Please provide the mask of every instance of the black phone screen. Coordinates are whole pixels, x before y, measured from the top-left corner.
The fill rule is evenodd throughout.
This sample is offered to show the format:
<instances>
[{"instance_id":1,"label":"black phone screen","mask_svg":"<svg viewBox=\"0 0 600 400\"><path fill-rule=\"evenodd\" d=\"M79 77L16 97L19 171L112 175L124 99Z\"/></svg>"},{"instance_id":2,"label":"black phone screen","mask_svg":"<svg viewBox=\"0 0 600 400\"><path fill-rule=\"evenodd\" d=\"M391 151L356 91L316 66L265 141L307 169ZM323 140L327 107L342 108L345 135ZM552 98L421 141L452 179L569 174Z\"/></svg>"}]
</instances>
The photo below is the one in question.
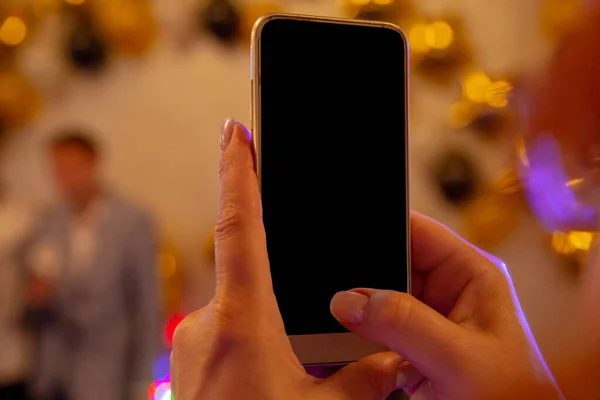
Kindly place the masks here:
<instances>
[{"instance_id":1,"label":"black phone screen","mask_svg":"<svg viewBox=\"0 0 600 400\"><path fill-rule=\"evenodd\" d=\"M332 296L338 291L361 287L407 291L407 185L406 44L402 35L395 30L379 26L363 26L275 18L264 25L259 46L260 58L260 174L264 221L274 289L288 335L338 333L347 331L330 315L329 306Z\"/></svg>"}]
</instances>

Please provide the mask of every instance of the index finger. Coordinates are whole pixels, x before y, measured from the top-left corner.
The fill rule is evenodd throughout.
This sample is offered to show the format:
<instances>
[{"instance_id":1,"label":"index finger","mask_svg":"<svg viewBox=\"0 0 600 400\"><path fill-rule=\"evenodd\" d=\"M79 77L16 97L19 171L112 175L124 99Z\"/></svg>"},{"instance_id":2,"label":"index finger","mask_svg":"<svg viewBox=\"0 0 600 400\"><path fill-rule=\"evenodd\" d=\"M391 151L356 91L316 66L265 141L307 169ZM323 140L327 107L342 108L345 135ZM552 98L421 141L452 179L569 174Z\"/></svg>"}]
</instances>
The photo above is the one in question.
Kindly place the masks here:
<instances>
[{"instance_id":1,"label":"index finger","mask_svg":"<svg viewBox=\"0 0 600 400\"><path fill-rule=\"evenodd\" d=\"M252 138L248 130L242 124L234 122L232 119L225 122L221 136L222 157L219 172L220 187L219 208L215 233L215 252L217 287L217 295L226 290L234 290L237 296L247 294L252 298L271 287L271 281L264 228L262 220L262 209L258 181L256 173Z\"/></svg>"}]
</instances>

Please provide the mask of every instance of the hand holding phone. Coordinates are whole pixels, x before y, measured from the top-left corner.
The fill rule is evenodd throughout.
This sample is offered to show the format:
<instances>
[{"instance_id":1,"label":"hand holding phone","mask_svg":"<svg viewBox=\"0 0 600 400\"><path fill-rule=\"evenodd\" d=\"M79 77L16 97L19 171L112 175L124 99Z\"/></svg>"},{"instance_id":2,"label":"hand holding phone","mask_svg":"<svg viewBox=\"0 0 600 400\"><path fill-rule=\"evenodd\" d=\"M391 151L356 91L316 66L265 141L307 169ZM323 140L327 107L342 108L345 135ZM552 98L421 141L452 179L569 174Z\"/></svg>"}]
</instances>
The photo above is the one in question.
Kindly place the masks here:
<instances>
[{"instance_id":1,"label":"hand holding phone","mask_svg":"<svg viewBox=\"0 0 600 400\"><path fill-rule=\"evenodd\" d=\"M224 151L220 176L220 200L216 239L216 295L208 306L187 316L175 332L171 375L174 398L193 400L236 400L242 397L247 400L382 400L396 387L422 400L469 399L563 399L544 363L530 334L512 287L499 262L488 257L435 222L416 213L411 216L414 297L395 291L351 290L366 296L362 302L338 302L347 292L337 295L332 308L341 323L354 332L396 351L377 354L348 365L327 379L318 379L307 374L295 353L286 334L272 286L251 135L243 126L229 122L225 128L222 140ZM348 314L356 316L356 305L361 309L359 320L348 318ZM308 288L297 300L301 302L311 293Z\"/></svg>"}]
</instances>

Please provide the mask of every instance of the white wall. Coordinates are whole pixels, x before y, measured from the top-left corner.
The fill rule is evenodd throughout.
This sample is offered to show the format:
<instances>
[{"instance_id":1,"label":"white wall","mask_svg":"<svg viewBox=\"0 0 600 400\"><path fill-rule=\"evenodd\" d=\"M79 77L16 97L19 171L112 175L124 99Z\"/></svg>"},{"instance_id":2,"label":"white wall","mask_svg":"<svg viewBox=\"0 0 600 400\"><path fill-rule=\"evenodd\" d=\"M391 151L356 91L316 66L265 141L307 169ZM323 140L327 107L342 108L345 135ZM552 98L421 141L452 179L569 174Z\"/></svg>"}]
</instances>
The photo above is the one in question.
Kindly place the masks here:
<instances>
[{"instance_id":1,"label":"white wall","mask_svg":"<svg viewBox=\"0 0 600 400\"><path fill-rule=\"evenodd\" d=\"M126 193L138 199L155 212L163 228L181 249L187 278L186 303L189 309L203 305L212 295L214 278L211 265L205 261L201 253L202 245L214 222L217 197L217 165L220 153L218 139L220 125L226 117L233 116L244 123L249 121L249 78L247 45L230 50L217 45L206 35L193 38L188 48L182 50L167 39L189 31L184 2L162 0L160 4L168 35L147 58L138 60L118 60L100 79L62 78L62 83L52 89L54 94L51 101L37 120L17 134L8 156L5 173L18 187L37 196L47 197L50 193L45 161L39 145L44 137L63 125L81 124L93 128L101 135L109 150L106 166L107 178ZM548 251L540 230L524 209L522 225L513 238L495 252L509 264L527 314L544 350L551 354L557 340L568 340L569 312L572 308L576 290ZM458 215L441 201L430 181L429 165L439 152L454 144L465 147L477 157L486 176L491 177L512 155L509 150L478 141L474 136L449 132L443 122L447 108L459 93L455 90L438 90L414 79L413 99L411 195L413 207L429 214L460 230ZM508 1L504 0L458 0L452 1L420 0L421 6L435 14L450 7L464 15L482 64L492 72L503 73L531 69L544 58L548 49L537 27L537 0ZM338 16L340 9L330 2L304 1L290 2L288 11ZM58 61L46 60L47 70L57 70Z\"/></svg>"}]
</instances>

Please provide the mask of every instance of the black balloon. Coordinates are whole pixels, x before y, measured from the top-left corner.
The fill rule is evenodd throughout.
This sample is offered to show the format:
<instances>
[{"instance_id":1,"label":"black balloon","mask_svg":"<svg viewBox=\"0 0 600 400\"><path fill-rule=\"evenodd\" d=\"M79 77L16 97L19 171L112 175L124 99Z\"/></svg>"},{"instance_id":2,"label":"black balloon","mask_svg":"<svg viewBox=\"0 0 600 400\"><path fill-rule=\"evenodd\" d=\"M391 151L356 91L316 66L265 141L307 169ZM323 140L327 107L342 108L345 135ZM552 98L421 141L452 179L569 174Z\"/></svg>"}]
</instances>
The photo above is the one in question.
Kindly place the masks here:
<instances>
[{"instance_id":1,"label":"black balloon","mask_svg":"<svg viewBox=\"0 0 600 400\"><path fill-rule=\"evenodd\" d=\"M497 112L484 112L477 116L470 124L470 128L477 132L486 137L494 137L501 133L503 129L507 127L508 120L506 115L499 111Z\"/></svg>"},{"instance_id":2,"label":"black balloon","mask_svg":"<svg viewBox=\"0 0 600 400\"><path fill-rule=\"evenodd\" d=\"M234 4L227 0L211 0L201 14L201 20L203 27L212 33L219 39L225 42L231 42L239 36L242 19L241 21L241 16Z\"/></svg>"},{"instance_id":3,"label":"black balloon","mask_svg":"<svg viewBox=\"0 0 600 400\"><path fill-rule=\"evenodd\" d=\"M78 24L72 32L68 44L68 55L71 62L76 68L91 71L96 71L105 66L108 56L108 52L106 46L103 42L100 37L89 24Z\"/></svg>"},{"instance_id":4,"label":"black balloon","mask_svg":"<svg viewBox=\"0 0 600 400\"><path fill-rule=\"evenodd\" d=\"M460 153L449 153L440 159L436 167L435 174L437 183L442 194L447 201L455 205L459 205L472 198L475 194L477 189L478 179L476 170L470 159Z\"/></svg>"}]
</instances>

